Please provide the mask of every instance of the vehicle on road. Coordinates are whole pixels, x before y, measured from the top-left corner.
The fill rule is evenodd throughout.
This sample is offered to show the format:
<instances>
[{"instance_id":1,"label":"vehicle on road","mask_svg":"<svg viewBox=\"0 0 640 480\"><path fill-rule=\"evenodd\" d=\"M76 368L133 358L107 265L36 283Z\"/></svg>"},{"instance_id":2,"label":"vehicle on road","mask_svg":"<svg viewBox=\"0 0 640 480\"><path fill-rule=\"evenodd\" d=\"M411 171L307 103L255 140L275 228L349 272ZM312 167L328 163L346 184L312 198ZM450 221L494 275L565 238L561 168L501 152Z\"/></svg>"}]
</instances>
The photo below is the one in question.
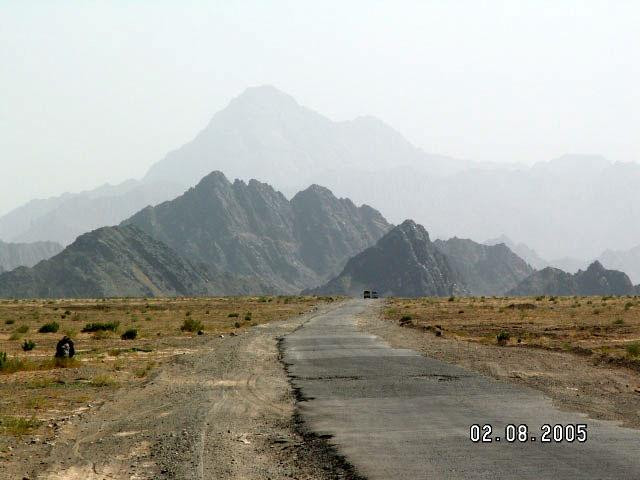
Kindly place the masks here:
<instances>
[{"instance_id":1,"label":"vehicle on road","mask_svg":"<svg viewBox=\"0 0 640 480\"><path fill-rule=\"evenodd\" d=\"M372 291L371 293L371 297L372 299L376 299L379 298L379 295L377 291Z\"/></svg>"},{"instance_id":2,"label":"vehicle on road","mask_svg":"<svg viewBox=\"0 0 640 480\"><path fill-rule=\"evenodd\" d=\"M371 291L367 290L364 290L363 294L363 298L366 299L370 299L371 297Z\"/></svg>"}]
</instances>

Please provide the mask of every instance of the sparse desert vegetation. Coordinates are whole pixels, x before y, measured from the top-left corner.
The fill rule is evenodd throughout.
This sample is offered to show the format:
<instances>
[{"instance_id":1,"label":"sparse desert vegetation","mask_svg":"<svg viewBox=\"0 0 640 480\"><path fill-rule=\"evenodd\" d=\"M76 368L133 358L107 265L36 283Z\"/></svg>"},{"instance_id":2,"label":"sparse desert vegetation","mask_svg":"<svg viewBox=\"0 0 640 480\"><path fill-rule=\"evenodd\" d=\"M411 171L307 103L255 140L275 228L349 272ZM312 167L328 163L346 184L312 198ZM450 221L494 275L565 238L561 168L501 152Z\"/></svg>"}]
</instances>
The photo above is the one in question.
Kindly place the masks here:
<instances>
[{"instance_id":1,"label":"sparse desert vegetation","mask_svg":"<svg viewBox=\"0 0 640 480\"><path fill-rule=\"evenodd\" d=\"M592 356L594 360L624 365L640 370L640 297L599 296L595 297L569 297L540 296L536 297L497 297L388 299L384 315L403 326L416 328L464 341L521 348L533 348L566 351L581 355Z\"/></svg>"},{"instance_id":2,"label":"sparse desert vegetation","mask_svg":"<svg viewBox=\"0 0 640 480\"><path fill-rule=\"evenodd\" d=\"M197 332L202 331L205 335L239 333L251 326L307 312L321 300L313 297L231 297L227 298L64 300L0 300L0 452L16 437L26 434L51 435L53 430L49 426L54 419L87 410L88 406L108 399L119 389L131 387L148 378L155 368L185 349L196 349ZM76 354L74 358L54 358L56 343L64 334L73 338ZM248 312L249 321L238 322L238 312ZM26 332L31 332L28 339L21 338Z\"/></svg>"}]
</instances>

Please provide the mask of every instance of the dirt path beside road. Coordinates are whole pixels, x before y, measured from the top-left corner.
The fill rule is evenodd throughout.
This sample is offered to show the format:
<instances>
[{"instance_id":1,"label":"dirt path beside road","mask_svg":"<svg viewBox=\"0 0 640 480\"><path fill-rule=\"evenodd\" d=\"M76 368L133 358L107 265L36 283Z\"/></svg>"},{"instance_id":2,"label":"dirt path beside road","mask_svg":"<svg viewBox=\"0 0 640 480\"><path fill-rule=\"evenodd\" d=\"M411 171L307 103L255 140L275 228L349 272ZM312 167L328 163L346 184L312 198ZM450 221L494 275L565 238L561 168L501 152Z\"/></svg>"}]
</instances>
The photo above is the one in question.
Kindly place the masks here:
<instances>
[{"instance_id":1,"label":"dirt path beside road","mask_svg":"<svg viewBox=\"0 0 640 480\"><path fill-rule=\"evenodd\" d=\"M237 336L205 336L194 339L192 349L160 368L143 386L130 390L120 390L115 401L96 406L60 427L54 441L32 447L29 457L6 466L0 478L23 478L48 480L139 479L197 479L240 478L283 480L341 478L342 472L321 441L312 437L303 439L294 421L295 400L279 357L277 342L279 337L293 330L315 313L311 313L287 320L259 325ZM322 306L320 311L336 307Z\"/></svg>"}]
</instances>

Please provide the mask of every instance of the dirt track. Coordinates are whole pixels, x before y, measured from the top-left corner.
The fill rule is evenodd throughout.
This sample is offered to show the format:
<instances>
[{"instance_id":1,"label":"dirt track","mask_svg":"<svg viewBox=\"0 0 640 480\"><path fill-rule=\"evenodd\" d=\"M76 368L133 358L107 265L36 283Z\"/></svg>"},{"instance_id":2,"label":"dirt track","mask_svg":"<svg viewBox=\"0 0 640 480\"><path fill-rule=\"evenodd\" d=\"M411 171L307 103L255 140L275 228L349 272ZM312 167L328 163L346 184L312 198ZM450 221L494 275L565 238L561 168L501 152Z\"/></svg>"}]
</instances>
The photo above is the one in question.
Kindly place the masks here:
<instances>
[{"instance_id":1,"label":"dirt track","mask_svg":"<svg viewBox=\"0 0 640 480\"><path fill-rule=\"evenodd\" d=\"M130 391L115 401L96 407L59 428L56 440L49 445L29 445L0 475L6 479L24 478L50 480L135 479L168 478L190 479L251 478L269 479L342 478L344 472L326 451L322 441L309 436L305 443L294 422L294 400L283 368L278 359L277 338L297 328L310 314L285 321L261 325L235 337L206 337L194 340L193 350L182 355L156 373L144 386Z\"/></svg>"}]
</instances>

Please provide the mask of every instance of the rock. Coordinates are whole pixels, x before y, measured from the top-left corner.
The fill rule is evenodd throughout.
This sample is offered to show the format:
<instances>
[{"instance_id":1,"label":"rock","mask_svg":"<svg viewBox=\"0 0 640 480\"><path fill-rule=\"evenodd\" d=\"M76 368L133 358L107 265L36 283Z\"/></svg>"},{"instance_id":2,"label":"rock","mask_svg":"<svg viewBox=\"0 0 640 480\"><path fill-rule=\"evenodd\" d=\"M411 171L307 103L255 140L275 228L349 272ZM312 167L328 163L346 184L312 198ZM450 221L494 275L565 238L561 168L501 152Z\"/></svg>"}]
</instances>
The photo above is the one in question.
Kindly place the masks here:
<instances>
[{"instance_id":1,"label":"rock","mask_svg":"<svg viewBox=\"0 0 640 480\"><path fill-rule=\"evenodd\" d=\"M72 358L75 354L74 344L71 338L65 336L60 340L59 340L56 346L56 350L55 357L60 358Z\"/></svg>"}]
</instances>

